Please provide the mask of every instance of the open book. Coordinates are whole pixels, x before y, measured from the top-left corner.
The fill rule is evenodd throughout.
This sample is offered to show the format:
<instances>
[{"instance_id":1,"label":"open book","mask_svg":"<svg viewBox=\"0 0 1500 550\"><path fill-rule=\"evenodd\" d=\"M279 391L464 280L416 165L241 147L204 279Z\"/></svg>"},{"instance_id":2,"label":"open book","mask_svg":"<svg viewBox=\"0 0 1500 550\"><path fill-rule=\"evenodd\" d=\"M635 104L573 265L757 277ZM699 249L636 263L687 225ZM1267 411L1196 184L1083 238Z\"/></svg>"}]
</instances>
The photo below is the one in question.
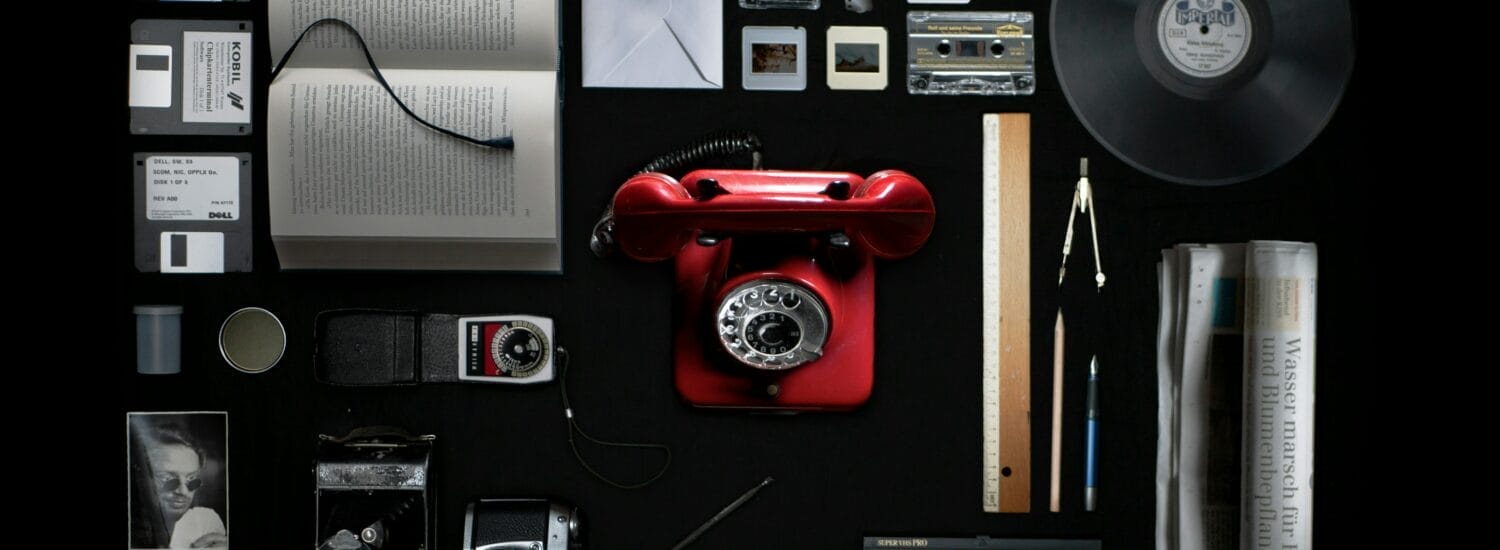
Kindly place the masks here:
<instances>
[{"instance_id":1,"label":"open book","mask_svg":"<svg viewBox=\"0 0 1500 550\"><path fill-rule=\"evenodd\" d=\"M338 25L323 25L310 32L269 90L267 135L271 235L283 269L408 269L560 271L558 45L557 4L522 0L453 0L436 4L394 0L270 0L271 58L278 61L305 27L321 18L338 17L358 29L391 87L413 111L434 124L481 140L513 135L515 151L484 148L427 129L403 112L374 78L352 33Z\"/></svg>"}]
</instances>

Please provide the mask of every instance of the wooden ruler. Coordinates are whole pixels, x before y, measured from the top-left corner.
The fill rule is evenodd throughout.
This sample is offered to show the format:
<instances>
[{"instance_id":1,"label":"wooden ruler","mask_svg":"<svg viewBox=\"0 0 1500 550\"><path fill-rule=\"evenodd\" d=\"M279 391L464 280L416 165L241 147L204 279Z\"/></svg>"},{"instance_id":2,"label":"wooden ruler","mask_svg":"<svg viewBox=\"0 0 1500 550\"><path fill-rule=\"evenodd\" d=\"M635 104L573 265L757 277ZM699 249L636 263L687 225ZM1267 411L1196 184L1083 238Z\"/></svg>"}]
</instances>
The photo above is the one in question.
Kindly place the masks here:
<instances>
[{"instance_id":1,"label":"wooden ruler","mask_svg":"<svg viewBox=\"0 0 1500 550\"><path fill-rule=\"evenodd\" d=\"M992 513L1029 513L1031 477L1030 380L1030 328L1029 227L1030 217L1029 114L984 114L983 185L983 453L983 509Z\"/></svg>"}]
</instances>

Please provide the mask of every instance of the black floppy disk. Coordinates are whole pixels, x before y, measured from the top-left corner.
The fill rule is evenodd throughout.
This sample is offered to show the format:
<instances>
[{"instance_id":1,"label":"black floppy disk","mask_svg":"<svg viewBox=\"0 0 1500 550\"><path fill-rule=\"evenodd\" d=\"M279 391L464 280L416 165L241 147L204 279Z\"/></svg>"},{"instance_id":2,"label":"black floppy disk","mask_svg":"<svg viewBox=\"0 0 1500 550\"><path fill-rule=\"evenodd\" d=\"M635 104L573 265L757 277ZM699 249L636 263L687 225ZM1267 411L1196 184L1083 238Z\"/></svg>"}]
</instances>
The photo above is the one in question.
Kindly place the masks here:
<instances>
[{"instance_id":1,"label":"black floppy disk","mask_svg":"<svg viewBox=\"0 0 1500 550\"><path fill-rule=\"evenodd\" d=\"M182 273L251 272L253 265L251 167L249 153L137 153L134 158L135 199L132 203L135 223L135 259L137 269L142 272Z\"/></svg>"},{"instance_id":2,"label":"black floppy disk","mask_svg":"<svg viewBox=\"0 0 1500 550\"><path fill-rule=\"evenodd\" d=\"M252 132L252 23L248 21L172 20L142 19L132 22L129 64L129 104L131 111L131 132L135 134L248 135Z\"/></svg>"}]
</instances>

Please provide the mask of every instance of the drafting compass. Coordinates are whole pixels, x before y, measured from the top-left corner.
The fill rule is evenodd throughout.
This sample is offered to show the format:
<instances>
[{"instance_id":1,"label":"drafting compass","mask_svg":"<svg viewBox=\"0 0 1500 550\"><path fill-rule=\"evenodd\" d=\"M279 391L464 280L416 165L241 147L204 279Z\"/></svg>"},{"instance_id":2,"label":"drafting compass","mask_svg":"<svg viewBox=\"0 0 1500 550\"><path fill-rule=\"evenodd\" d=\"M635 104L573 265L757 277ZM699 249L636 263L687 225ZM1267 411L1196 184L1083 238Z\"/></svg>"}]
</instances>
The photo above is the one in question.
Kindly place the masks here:
<instances>
[{"instance_id":1,"label":"drafting compass","mask_svg":"<svg viewBox=\"0 0 1500 550\"><path fill-rule=\"evenodd\" d=\"M1061 286L1066 272L1066 263L1071 251L1074 235L1074 226L1077 214L1081 212L1087 214L1089 218L1093 253L1096 266L1096 274L1095 279L1098 289L1102 290L1106 280L1100 259L1100 250L1097 232L1097 224L1095 216L1094 194L1088 178L1088 158L1080 158L1080 177L1075 187L1062 252L1062 257L1059 273L1058 285Z\"/></svg>"}]
</instances>

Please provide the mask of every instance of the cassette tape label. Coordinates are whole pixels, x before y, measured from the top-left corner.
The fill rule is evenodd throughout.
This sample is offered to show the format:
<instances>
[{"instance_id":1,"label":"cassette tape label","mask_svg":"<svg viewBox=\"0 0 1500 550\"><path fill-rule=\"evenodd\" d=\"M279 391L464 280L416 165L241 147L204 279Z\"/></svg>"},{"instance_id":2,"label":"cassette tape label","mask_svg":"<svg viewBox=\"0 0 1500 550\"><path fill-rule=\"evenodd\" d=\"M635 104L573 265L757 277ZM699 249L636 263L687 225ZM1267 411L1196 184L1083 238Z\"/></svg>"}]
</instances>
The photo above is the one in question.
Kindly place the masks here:
<instances>
[{"instance_id":1,"label":"cassette tape label","mask_svg":"<svg viewBox=\"0 0 1500 550\"><path fill-rule=\"evenodd\" d=\"M1034 92L1033 15L1028 12L908 12L908 91L913 94L1029 95Z\"/></svg>"},{"instance_id":2,"label":"cassette tape label","mask_svg":"<svg viewBox=\"0 0 1500 550\"><path fill-rule=\"evenodd\" d=\"M152 156L146 159L146 219L156 221L163 220L180 221L191 220L214 221L232 221L240 218L240 186L239 159L227 156L198 157L188 156Z\"/></svg>"},{"instance_id":3,"label":"cassette tape label","mask_svg":"<svg viewBox=\"0 0 1500 550\"><path fill-rule=\"evenodd\" d=\"M183 32L184 65L183 88L184 107L182 115L185 122L230 123L249 123L251 119L250 103L251 93L251 32Z\"/></svg>"}]
</instances>

